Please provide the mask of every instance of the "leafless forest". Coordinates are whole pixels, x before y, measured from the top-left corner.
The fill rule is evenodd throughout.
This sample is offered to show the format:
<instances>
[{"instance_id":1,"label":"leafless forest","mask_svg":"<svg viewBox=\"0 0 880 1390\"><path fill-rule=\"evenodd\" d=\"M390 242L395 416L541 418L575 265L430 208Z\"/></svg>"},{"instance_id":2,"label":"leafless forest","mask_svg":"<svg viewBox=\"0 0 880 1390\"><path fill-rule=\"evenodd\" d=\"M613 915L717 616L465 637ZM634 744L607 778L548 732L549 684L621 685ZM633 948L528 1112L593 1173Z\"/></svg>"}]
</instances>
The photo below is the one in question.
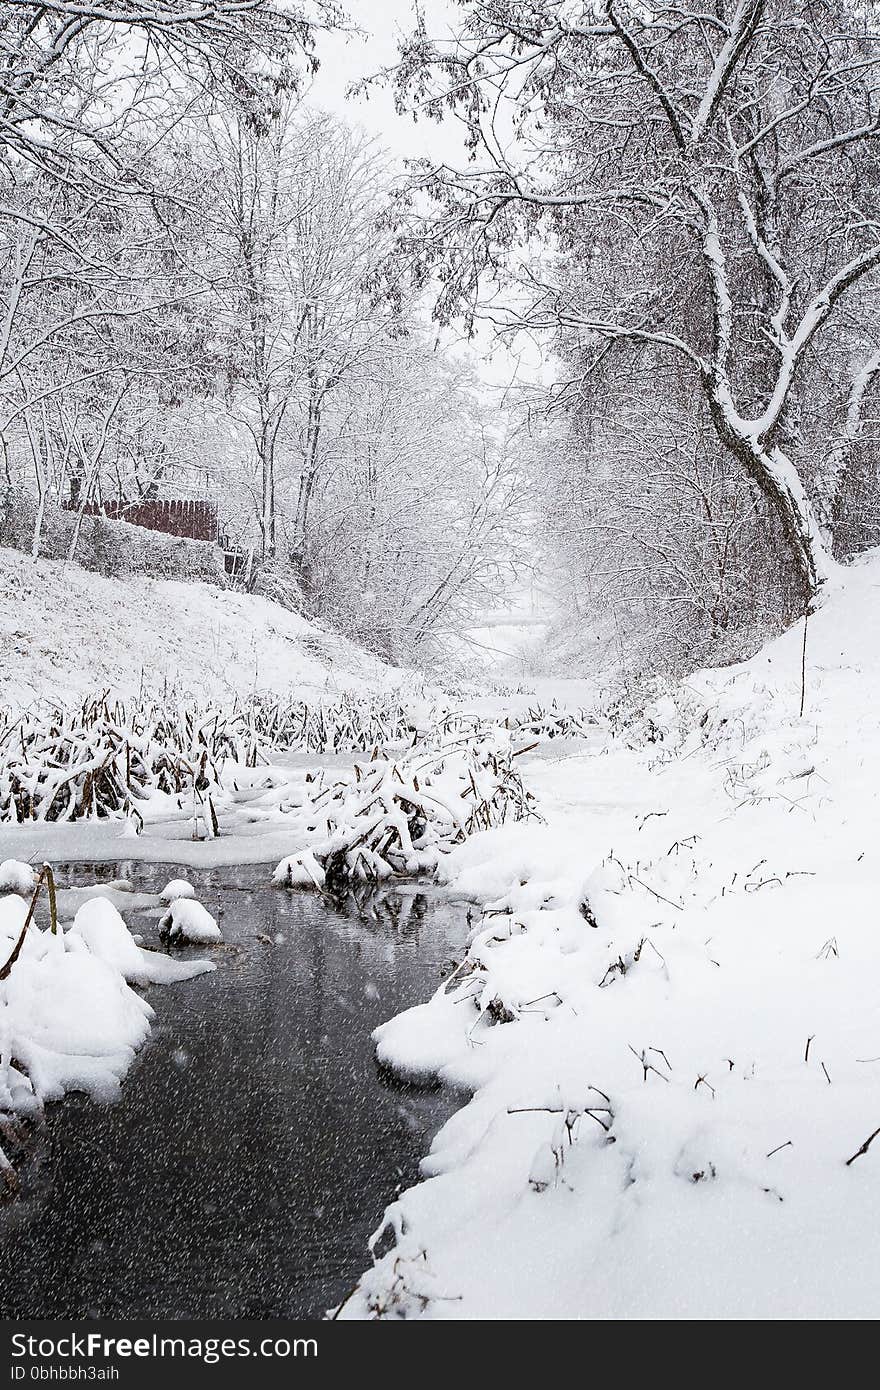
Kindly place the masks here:
<instances>
[{"instance_id":1,"label":"leafless forest","mask_svg":"<svg viewBox=\"0 0 880 1390\"><path fill-rule=\"evenodd\" d=\"M36 554L73 558L117 574L150 562L90 518L168 495L216 501L238 583L301 607L398 662L434 662L448 637L503 604L537 560L553 591L557 647L586 660L593 648L640 669L674 670L743 653L815 599L832 557L846 557L880 538L876 401L880 364L878 193L880 124L876 13L864 0L732 0L646 9L628 1L454 4L441 39L414 13L396 65L363 80L347 115L320 109L309 92L326 37L382 26L379 14L248 0L81 3L6 0L2 7L2 321L0 325L1 541ZM379 86L424 124L453 130L458 163L399 159L359 124L365 98ZM502 385L481 379L480 359L499 350L520 366Z\"/></svg>"}]
</instances>

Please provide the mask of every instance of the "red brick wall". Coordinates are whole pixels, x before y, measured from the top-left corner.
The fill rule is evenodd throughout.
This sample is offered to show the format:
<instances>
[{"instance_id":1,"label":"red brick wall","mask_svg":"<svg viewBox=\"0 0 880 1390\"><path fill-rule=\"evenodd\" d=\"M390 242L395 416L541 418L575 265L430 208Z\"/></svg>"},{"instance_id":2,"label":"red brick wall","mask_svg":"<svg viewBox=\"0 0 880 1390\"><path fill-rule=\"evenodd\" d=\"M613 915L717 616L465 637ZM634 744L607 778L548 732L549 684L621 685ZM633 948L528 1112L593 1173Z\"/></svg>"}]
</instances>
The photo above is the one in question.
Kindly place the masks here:
<instances>
[{"instance_id":1,"label":"red brick wall","mask_svg":"<svg viewBox=\"0 0 880 1390\"><path fill-rule=\"evenodd\" d=\"M88 504L84 509L86 515L102 514L111 519L125 521L135 525L172 535L203 541L216 542L218 535L218 516L216 504L210 502L181 500L148 500L137 502L121 502L109 501L101 504L95 503Z\"/></svg>"}]
</instances>

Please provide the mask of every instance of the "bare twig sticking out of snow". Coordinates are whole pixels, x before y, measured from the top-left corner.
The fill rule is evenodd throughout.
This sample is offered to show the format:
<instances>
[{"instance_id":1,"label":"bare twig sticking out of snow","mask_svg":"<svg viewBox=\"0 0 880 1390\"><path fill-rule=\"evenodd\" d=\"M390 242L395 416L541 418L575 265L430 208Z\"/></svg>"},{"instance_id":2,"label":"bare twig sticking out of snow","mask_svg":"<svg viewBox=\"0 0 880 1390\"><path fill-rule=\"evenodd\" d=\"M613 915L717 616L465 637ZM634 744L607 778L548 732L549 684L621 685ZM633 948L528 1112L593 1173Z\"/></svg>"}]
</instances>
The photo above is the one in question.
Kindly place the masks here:
<instances>
[{"instance_id":1,"label":"bare twig sticking out of snow","mask_svg":"<svg viewBox=\"0 0 880 1390\"><path fill-rule=\"evenodd\" d=\"M878 1127L864 1142L859 1148L846 1162L846 1166L850 1166L857 1158L867 1153L873 1142L880 1134L880 1127Z\"/></svg>"},{"instance_id":2,"label":"bare twig sticking out of snow","mask_svg":"<svg viewBox=\"0 0 880 1390\"><path fill-rule=\"evenodd\" d=\"M793 1143L791 1139L785 1141L774 1148L765 1155L766 1158L769 1158L788 1147L793 1147Z\"/></svg>"},{"instance_id":3,"label":"bare twig sticking out of snow","mask_svg":"<svg viewBox=\"0 0 880 1390\"><path fill-rule=\"evenodd\" d=\"M641 1064L643 1071L643 1082L647 1081L649 1072L652 1072L668 1083L670 1079L660 1071L654 1064L647 1060L646 1053L648 1050L659 1051L658 1049L643 1049L641 1053L637 1052L635 1048L630 1044L628 1044L629 1049Z\"/></svg>"},{"instance_id":4,"label":"bare twig sticking out of snow","mask_svg":"<svg viewBox=\"0 0 880 1390\"><path fill-rule=\"evenodd\" d=\"M9 975L22 950L27 932L33 920L43 883L47 885L50 909L51 931L53 935L57 933L57 917L54 875L50 865L45 863L37 876L27 914L16 942L8 958L0 969L0 981L5 980Z\"/></svg>"}]
</instances>

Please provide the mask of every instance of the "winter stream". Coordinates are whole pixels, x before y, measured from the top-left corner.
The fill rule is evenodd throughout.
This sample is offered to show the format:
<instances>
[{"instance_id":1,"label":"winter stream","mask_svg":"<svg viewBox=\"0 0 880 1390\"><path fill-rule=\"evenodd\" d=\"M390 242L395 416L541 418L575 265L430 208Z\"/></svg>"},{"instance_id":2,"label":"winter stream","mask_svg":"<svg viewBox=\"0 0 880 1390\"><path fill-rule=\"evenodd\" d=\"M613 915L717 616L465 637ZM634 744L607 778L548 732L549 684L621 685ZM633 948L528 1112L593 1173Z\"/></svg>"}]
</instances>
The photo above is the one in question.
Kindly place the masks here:
<instances>
[{"instance_id":1,"label":"winter stream","mask_svg":"<svg viewBox=\"0 0 880 1390\"><path fill-rule=\"evenodd\" d=\"M379 1022L429 996L465 936L464 907L406 887L339 910L315 895L271 889L266 865L184 871L224 931L216 973L148 991L156 1012L153 1033L128 1076L119 1103L104 1106L76 1096L48 1108L33 1137L21 1195L0 1208L0 1314L6 1317L319 1317L346 1295L369 1260L367 1240L396 1191L418 1179L418 1161L458 1102L450 1093L408 1087L377 1071L370 1032ZM137 892L157 893L180 866L136 863L105 866L70 865L60 873L69 885L126 875ZM155 941L155 915L125 914L131 929Z\"/></svg>"}]
</instances>

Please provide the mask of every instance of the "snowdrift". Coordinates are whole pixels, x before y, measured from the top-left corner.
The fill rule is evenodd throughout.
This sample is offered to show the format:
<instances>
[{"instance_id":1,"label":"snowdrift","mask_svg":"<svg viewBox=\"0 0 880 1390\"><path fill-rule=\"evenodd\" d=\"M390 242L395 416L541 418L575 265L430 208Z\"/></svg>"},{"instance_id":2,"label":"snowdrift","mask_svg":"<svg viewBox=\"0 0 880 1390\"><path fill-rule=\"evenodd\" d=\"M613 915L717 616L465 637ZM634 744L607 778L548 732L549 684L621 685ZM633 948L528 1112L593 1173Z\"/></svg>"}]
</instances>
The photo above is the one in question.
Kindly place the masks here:
<instances>
[{"instance_id":1,"label":"snowdrift","mask_svg":"<svg viewBox=\"0 0 880 1390\"><path fill-rule=\"evenodd\" d=\"M423 1165L426 1182L402 1194L374 1237L376 1259L340 1317L517 1318L856 1318L876 1316L880 1283L880 995L878 796L880 652L880 558L875 553L836 578L824 606L809 622L802 692L803 623L738 667L695 675L594 750L530 763L525 773L547 825L526 822L489 829L456 847L443 863L448 883L484 908L456 968L432 999L384 1025L375 1034L379 1061L410 1077L440 1077L473 1096L438 1135Z\"/></svg>"}]
</instances>

